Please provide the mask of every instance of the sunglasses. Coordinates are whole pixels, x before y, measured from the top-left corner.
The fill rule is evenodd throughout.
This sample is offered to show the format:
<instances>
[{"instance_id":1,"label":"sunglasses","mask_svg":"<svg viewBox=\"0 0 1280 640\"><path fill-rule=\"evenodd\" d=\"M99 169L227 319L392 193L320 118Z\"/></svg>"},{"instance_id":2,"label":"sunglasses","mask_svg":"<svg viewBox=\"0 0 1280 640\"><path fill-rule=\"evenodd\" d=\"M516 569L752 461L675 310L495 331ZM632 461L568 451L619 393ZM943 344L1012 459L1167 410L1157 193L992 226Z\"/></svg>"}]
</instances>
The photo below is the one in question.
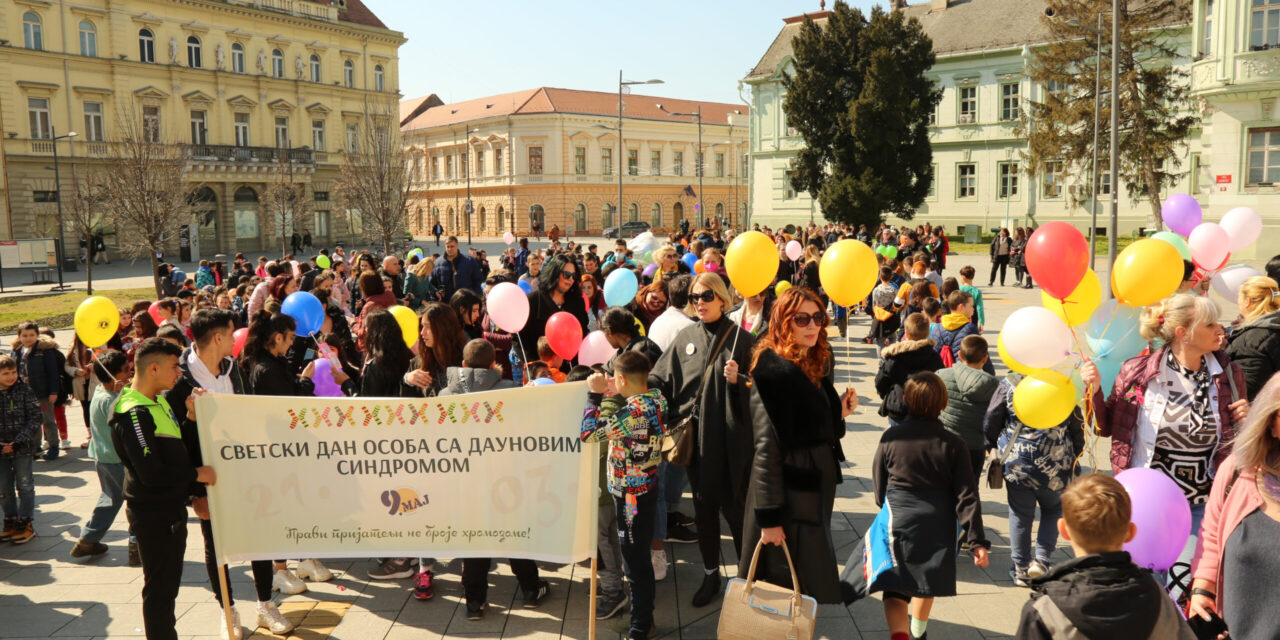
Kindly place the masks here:
<instances>
[{"instance_id":1,"label":"sunglasses","mask_svg":"<svg viewBox=\"0 0 1280 640\"><path fill-rule=\"evenodd\" d=\"M572 279L576 278L576 272L574 271L562 270L559 274L560 277L564 279Z\"/></svg>"},{"instance_id":2,"label":"sunglasses","mask_svg":"<svg viewBox=\"0 0 1280 640\"><path fill-rule=\"evenodd\" d=\"M827 323L828 317L824 312L820 311L813 314L802 313L798 313L792 317L792 320L797 327L807 327L812 322L817 326L821 326Z\"/></svg>"},{"instance_id":3,"label":"sunglasses","mask_svg":"<svg viewBox=\"0 0 1280 640\"><path fill-rule=\"evenodd\" d=\"M711 303L717 299L715 292L711 290L706 290L701 293L694 293L690 294L693 301L697 301L700 300L705 303Z\"/></svg>"}]
</instances>

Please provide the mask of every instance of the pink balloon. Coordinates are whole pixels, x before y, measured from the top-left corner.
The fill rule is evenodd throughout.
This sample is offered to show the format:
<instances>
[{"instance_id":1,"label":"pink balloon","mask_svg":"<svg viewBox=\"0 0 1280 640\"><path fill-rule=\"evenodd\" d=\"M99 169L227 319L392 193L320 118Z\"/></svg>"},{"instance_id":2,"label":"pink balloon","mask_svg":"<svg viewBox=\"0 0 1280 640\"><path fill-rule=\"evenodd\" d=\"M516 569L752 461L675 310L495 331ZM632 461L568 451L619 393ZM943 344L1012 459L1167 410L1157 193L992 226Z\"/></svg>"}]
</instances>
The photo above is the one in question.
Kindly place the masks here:
<instances>
[{"instance_id":1,"label":"pink balloon","mask_svg":"<svg viewBox=\"0 0 1280 640\"><path fill-rule=\"evenodd\" d=\"M559 311L548 318L544 332L550 346L555 353L566 360L572 359L578 352L583 340L582 328L577 318L569 312Z\"/></svg>"},{"instance_id":2,"label":"pink balloon","mask_svg":"<svg viewBox=\"0 0 1280 640\"><path fill-rule=\"evenodd\" d=\"M1216 223L1202 223L1194 228L1188 238L1188 243L1194 262L1202 268L1213 269L1220 267L1226 260L1231 250L1231 240L1224 229Z\"/></svg>"},{"instance_id":3,"label":"pink balloon","mask_svg":"<svg viewBox=\"0 0 1280 640\"><path fill-rule=\"evenodd\" d=\"M509 231L503 233L503 239L505 244L510 245L514 243L515 239L514 235Z\"/></svg>"},{"instance_id":4,"label":"pink balloon","mask_svg":"<svg viewBox=\"0 0 1280 640\"><path fill-rule=\"evenodd\" d=\"M597 330L588 334L583 340L578 353L578 363L585 366L591 366L608 362L616 352L616 348L610 345L602 331Z\"/></svg>"},{"instance_id":5,"label":"pink balloon","mask_svg":"<svg viewBox=\"0 0 1280 640\"><path fill-rule=\"evenodd\" d=\"M160 314L160 308L158 302L152 302L148 308L148 313L157 326L161 325L164 321L164 319Z\"/></svg>"},{"instance_id":6,"label":"pink balloon","mask_svg":"<svg viewBox=\"0 0 1280 640\"><path fill-rule=\"evenodd\" d=\"M498 327L510 333L515 333L523 329L528 319L530 309L527 295L518 285L508 282L503 282L489 289L487 297L487 307L490 317Z\"/></svg>"},{"instance_id":7,"label":"pink balloon","mask_svg":"<svg viewBox=\"0 0 1280 640\"><path fill-rule=\"evenodd\" d=\"M787 257L792 261L799 260L803 254L803 247L797 240L791 240L786 244L785 249Z\"/></svg>"},{"instance_id":8,"label":"pink balloon","mask_svg":"<svg viewBox=\"0 0 1280 640\"><path fill-rule=\"evenodd\" d=\"M1262 222L1257 211L1247 207L1237 207L1229 211L1224 215L1219 223L1230 239L1230 252L1236 252L1247 247L1256 241L1262 229Z\"/></svg>"}]
</instances>

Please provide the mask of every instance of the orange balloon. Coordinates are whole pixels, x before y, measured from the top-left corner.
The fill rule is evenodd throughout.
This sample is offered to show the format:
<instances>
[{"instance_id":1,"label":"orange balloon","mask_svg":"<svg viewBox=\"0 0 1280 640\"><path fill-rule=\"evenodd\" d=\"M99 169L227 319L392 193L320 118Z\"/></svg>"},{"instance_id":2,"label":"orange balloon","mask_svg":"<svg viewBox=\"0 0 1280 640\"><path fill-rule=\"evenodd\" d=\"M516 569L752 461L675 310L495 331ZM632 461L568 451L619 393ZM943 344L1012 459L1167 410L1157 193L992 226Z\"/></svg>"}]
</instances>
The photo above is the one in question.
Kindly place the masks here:
<instances>
[{"instance_id":1,"label":"orange balloon","mask_svg":"<svg viewBox=\"0 0 1280 640\"><path fill-rule=\"evenodd\" d=\"M700 259L695 262L694 269L695 273L700 274L705 273L705 266L702 260Z\"/></svg>"}]
</instances>

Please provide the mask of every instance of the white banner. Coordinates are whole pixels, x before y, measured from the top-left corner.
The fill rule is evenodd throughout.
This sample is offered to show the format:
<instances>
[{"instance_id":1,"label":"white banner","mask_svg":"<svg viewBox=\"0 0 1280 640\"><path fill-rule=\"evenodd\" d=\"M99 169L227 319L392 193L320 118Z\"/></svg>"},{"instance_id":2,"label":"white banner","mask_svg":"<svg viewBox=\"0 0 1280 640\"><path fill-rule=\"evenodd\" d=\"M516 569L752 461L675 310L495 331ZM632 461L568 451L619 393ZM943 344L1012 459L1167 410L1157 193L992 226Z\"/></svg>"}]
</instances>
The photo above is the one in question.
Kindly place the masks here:
<instances>
[{"instance_id":1,"label":"white banner","mask_svg":"<svg viewBox=\"0 0 1280 640\"><path fill-rule=\"evenodd\" d=\"M206 394L195 401L204 462L216 470L217 484L208 491L215 543L223 562L286 558L415 557L419 556L521 558L566 563L587 559L594 550L599 445L580 443L579 432L586 396L585 382L427 399L270 397Z\"/></svg>"}]
</instances>

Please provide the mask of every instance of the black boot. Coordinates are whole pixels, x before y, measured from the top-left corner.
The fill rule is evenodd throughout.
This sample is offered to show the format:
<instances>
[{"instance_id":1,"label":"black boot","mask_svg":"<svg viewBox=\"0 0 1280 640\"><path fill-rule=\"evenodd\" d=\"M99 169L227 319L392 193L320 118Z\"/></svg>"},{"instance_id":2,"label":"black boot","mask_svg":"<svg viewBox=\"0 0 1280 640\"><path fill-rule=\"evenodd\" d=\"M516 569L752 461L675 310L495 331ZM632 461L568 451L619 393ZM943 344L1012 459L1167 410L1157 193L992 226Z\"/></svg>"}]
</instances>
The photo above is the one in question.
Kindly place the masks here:
<instances>
[{"instance_id":1,"label":"black boot","mask_svg":"<svg viewBox=\"0 0 1280 640\"><path fill-rule=\"evenodd\" d=\"M720 592L720 577L718 572L705 575L704 580L692 598L692 605L695 607L702 607L708 605Z\"/></svg>"}]
</instances>

